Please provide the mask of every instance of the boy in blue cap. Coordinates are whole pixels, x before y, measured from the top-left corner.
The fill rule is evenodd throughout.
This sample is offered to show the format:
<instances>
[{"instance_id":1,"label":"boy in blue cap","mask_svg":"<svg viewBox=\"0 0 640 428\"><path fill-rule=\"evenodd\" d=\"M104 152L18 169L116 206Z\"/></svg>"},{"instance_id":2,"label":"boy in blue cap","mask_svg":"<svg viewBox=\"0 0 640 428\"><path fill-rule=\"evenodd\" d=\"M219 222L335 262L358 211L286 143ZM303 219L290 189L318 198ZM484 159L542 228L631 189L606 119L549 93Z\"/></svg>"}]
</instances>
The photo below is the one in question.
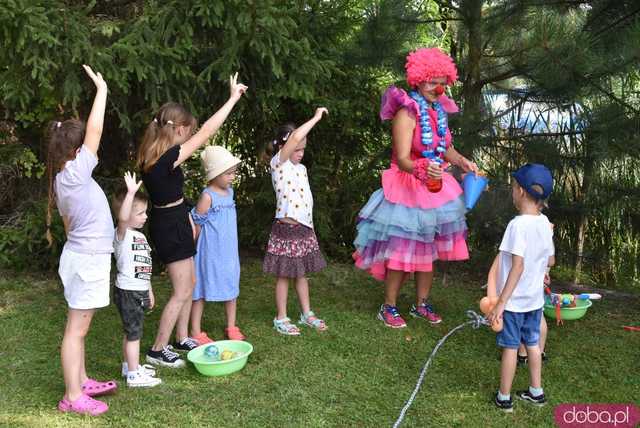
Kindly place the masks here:
<instances>
[{"instance_id":1,"label":"boy in blue cap","mask_svg":"<svg viewBox=\"0 0 640 428\"><path fill-rule=\"evenodd\" d=\"M546 402L541 381L541 353L539 345L540 325L544 300L543 293L544 279L547 268L555 263L552 227L548 219L541 211L553 188L553 178L548 168L540 164L526 164L512 174L512 200L519 214L511 220L507 227L500 246L497 288L499 299L494 309L487 317L490 322L501 317L504 327L497 335L497 345L503 349L501 364L500 388L495 397L496 406L506 412L513 412L513 404L510 393L517 366L517 349L522 342L527 350L530 379L530 386L528 390L515 392L517 397L538 406L543 406Z\"/></svg>"}]
</instances>

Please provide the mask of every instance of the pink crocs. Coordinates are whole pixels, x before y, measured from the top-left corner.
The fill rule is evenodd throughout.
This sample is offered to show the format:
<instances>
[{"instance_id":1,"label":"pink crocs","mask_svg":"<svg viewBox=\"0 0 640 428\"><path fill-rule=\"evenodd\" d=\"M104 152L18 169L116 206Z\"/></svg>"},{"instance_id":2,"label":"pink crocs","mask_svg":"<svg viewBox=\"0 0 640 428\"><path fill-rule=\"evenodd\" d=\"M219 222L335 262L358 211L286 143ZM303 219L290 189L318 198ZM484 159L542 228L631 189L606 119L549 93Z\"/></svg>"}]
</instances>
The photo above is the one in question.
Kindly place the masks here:
<instances>
[{"instance_id":1,"label":"pink crocs","mask_svg":"<svg viewBox=\"0 0 640 428\"><path fill-rule=\"evenodd\" d=\"M87 396L92 397L98 396L105 395L112 393L117 389L117 385L115 381L100 382L89 378L82 386L82 390Z\"/></svg>"},{"instance_id":2,"label":"pink crocs","mask_svg":"<svg viewBox=\"0 0 640 428\"><path fill-rule=\"evenodd\" d=\"M64 397L58 404L58 409L63 412L72 412L80 414L87 414L93 416L97 416L106 412L109 408L106 403L94 399L85 394L84 394L74 401L71 401Z\"/></svg>"}]
</instances>

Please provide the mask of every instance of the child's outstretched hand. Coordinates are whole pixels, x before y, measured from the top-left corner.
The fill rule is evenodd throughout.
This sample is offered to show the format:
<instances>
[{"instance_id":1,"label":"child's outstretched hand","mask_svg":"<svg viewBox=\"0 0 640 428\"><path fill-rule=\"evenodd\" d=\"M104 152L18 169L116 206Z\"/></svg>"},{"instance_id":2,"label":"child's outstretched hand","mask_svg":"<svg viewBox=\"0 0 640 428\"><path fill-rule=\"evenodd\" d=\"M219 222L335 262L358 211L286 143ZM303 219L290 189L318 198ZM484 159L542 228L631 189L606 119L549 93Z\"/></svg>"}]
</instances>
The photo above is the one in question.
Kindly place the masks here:
<instances>
[{"instance_id":1,"label":"child's outstretched hand","mask_svg":"<svg viewBox=\"0 0 640 428\"><path fill-rule=\"evenodd\" d=\"M230 76L230 98L238 99L247 91L248 87L246 85L237 82L238 76L237 72L232 76Z\"/></svg>"},{"instance_id":2,"label":"child's outstretched hand","mask_svg":"<svg viewBox=\"0 0 640 428\"><path fill-rule=\"evenodd\" d=\"M92 70L90 66L86 65L82 65L85 70L87 74L93 81L97 89L107 90L107 85L102 76L100 72L96 73Z\"/></svg>"},{"instance_id":3,"label":"child's outstretched hand","mask_svg":"<svg viewBox=\"0 0 640 428\"><path fill-rule=\"evenodd\" d=\"M329 115L328 109L323 107L320 107L316 109L314 116L319 119L321 119L323 114Z\"/></svg>"},{"instance_id":4,"label":"child's outstretched hand","mask_svg":"<svg viewBox=\"0 0 640 428\"><path fill-rule=\"evenodd\" d=\"M134 194L138 191L142 184L142 181L136 182L136 176L135 172L133 173L132 173L128 171L126 173L125 171L124 179L127 187L128 193Z\"/></svg>"}]
</instances>

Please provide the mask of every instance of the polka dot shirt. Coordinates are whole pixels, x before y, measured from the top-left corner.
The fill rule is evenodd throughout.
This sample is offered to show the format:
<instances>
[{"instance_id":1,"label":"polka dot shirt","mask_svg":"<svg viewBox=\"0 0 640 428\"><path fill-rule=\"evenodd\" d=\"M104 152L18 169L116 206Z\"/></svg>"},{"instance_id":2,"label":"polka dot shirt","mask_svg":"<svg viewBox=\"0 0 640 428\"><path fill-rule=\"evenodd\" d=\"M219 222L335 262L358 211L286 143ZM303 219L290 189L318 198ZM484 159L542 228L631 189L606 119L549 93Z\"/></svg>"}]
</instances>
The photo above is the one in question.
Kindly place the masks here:
<instances>
[{"instance_id":1,"label":"polka dot shirt","mask_svg":"<svg viewBox=\"0 0 640 428\"><path fill-rule=\"evenodd\" d=\"M272 182L277 201L275 217L277 219L287 217L293 219L306 226L313 228L312 210L313 206L313 199L310 188L306 168L303 164L295 165L289 160L281 164L279 151L272 159L270 163Z\"/></svg>"}]
</instances>

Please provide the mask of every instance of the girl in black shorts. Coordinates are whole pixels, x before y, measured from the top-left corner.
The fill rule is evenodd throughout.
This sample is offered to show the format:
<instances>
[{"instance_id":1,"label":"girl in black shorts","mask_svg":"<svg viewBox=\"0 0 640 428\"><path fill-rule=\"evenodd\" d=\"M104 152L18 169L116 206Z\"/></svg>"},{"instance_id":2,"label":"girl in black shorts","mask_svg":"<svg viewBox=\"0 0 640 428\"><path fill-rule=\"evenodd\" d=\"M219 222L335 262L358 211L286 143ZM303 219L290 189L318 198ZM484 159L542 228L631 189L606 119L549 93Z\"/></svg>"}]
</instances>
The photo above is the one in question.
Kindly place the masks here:
<instances>
[{"instance_id":1,"label":"girl in black shorts","mask_svg":"<svg viewBox=\"0 0 640 428\"><path fill-rule=\"evenodd\" d=\"M152 207L149 224L150 236L157 255L166 265L173 288L173 293L162 313L155 343L147 353L146 358L149 363L171 367L184 367L184 361L173 351L187 351L196 347L198 343L187 336L194 281L193 257L196 251L192 223L183 196L183 186L184 178L180 165L215 134L224 122L234 106L248 87L237 82L237 72L230 80L230 96L227 102L193 134L197 124L192 114L180 104L168 103L162 106L148 126L138 153L137 165L142 171L142 179L149 195ZM172 347L168 343L174 326L176 326L175 342Z\"/></svg>"}]
</instances>

